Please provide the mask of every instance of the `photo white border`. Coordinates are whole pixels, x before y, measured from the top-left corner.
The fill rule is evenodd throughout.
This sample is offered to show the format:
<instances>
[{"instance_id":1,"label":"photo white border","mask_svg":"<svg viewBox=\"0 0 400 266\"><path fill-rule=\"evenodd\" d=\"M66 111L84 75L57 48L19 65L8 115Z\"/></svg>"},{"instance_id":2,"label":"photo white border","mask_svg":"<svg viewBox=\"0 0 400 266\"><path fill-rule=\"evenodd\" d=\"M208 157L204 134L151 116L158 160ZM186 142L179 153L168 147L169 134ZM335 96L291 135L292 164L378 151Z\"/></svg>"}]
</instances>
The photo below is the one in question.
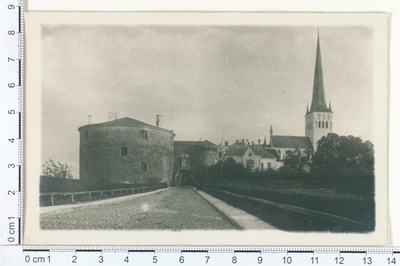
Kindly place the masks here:
<instances>
[{"instance_id":1,"label":"photo white border","mask_svg":"<svg viewBox=\"0 0 400 266\"><path fill-rule=\"evenodd\" d=\"M24 244L85 245L237 245L245 246L252 245L367 245L386 245L388 236L387 215L387 166L388 90L387 54L388 46L388 16L384 13L351 13L223 13L192 13L188 12L166 13L67 13L32 12L25 15L26 26L25 111L25 199ZM150 24L165 25L271 25L331 26L360 25L371 26L374 30L373 46L374 104L374 118L371 122L373 129L376 163L376 231L367 234L353 233L297 233L293 232L249 230L243 231L207 231L203 230L174 232L166 231L127 231L39 230L39 190L41 136L41 56L40 51L41 39L40 28L42 24L130 25L146 25Z\"/></svg>"}]
</instances>

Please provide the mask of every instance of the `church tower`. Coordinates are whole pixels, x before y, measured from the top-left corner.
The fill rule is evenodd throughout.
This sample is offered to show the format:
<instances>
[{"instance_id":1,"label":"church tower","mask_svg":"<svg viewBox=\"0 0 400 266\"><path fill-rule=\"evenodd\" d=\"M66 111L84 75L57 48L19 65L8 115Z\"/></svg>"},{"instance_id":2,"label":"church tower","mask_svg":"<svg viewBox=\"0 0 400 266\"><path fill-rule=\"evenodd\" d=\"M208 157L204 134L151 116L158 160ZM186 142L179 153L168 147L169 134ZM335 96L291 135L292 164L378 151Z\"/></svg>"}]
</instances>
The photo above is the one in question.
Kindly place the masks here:
<instances>
[{"instance_id":1,"label":"church tower","mask_svg":"<svg viewBox=\"0 0 400 266\"><path fill-rule=\"evenodd\" d=\"M305 117L305 136L310 138L311 144L312 142L314 153L317 148L317 141L328 134L332 132L333 120L333 114L330 102L327 108L325 97L323 79L322 64L320 47L319 34L318 32L317 48L315 68L313 90L312 100L310 108L307 105L307 109Z\"/></svg>"}]
</instances>

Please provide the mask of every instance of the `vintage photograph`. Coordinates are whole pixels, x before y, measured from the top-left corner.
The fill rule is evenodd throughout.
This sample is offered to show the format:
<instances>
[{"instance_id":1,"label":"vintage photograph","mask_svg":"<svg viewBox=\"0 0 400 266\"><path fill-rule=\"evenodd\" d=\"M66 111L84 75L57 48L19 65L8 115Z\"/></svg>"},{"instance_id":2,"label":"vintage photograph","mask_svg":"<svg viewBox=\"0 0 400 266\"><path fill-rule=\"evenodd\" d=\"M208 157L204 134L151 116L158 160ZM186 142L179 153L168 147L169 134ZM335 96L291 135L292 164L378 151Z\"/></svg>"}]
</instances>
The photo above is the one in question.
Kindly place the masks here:
<instances>
[{"instance_id":1,"label":"vintage photograph","mask_svg":"<svg viewBox=\"0 0 400 266\"><path fill-rule=\"evenodd\" d=\"M186 238L200 244L204 241L196 239L199 234L220 235L229 239L240 235L251 241L251 236L259 235L255 243L279 244L279 240L262 240L264 236L295 236L296 241L313 241L331 244L346 238L365 243L385 243L387 234L387 18L385 14L217 14L208 13L144 14L136 13L122 16L30 13L27 17L27 62L27 154L37 154L36 160L27 162L28 210L25 222L29 242L36 243L35 235L50 236L49 243L63 243L54 237L88 231L93 237L99 233L114 236L124 233L137 237L140 233L175 235L184 243ZM215 239L210 244L230 244L221 240ZM72 238L65 243L80 243L78 239Z\"/></svg>"}]
</instances>

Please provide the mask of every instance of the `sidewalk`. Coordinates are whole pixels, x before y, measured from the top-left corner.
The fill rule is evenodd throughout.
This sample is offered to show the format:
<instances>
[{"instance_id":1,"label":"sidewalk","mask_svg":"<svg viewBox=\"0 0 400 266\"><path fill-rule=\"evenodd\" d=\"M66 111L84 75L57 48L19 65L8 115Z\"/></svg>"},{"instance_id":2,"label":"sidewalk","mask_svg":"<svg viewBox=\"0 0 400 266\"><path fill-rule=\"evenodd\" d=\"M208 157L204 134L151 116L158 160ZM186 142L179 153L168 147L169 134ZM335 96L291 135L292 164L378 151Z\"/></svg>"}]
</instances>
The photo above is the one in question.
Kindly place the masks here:
<instances>
[{"instance_id":1,"label":"sidewalk","mask_svg":"<svg viewBox=\"0 0 400 266\"><path fill-rule=\"evenodd\" d=\"M65 211L72 211L73 209L88 206L102 205L120 202L127 201L135 198L149 195L162 192L170 189L172 188L163 188L165 189L161 189L149 192L142 193L130 195L111 198L101 200L97 200L88 202L72 204L59 205L44 207L40 207L40 213L43 214L54 212L59 213Z\"/></svg>"},{"instance_id":2,"label":"sidewalk","mask_svg":"<svg viewBox=\"0 0 400 266\"><path fill-rule=\"evenodd\" d=\"M228 217L231 220L238 225L243 229L253 229L263 230L270 229L272 230L276 228L260 219L240 209L234 207L212 196L205 192L198 190L200 191L196 191L198 194L212 205L213 205L215 209L223 215Z\"/></svg>"}]
</instances>

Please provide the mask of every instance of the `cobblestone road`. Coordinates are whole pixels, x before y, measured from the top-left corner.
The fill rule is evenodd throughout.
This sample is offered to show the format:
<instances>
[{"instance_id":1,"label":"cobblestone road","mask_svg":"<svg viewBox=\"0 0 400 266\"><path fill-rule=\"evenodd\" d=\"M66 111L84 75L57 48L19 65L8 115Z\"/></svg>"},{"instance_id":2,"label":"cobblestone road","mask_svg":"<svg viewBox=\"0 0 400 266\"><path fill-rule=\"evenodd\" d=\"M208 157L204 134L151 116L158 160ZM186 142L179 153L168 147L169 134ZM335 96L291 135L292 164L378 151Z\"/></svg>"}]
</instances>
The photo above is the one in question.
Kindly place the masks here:
<instances>
[{"instance_id":1,"label":"cobblestone road","mask_svg":"<svg viewBox=\"0 0 400 266\"><path fill-rule=\"evenodd\" d=\"M234 229L234 227L229 223L218 213L203 199L194 191L190 188L174 188L149 195L145 195L126 201L82 207L64 210L60 212L51 212L42 214L40 220L42 229L84 229L88 230L93 229L164 229L170 230L197 229Z\"/></svg>"}]
</instances>

